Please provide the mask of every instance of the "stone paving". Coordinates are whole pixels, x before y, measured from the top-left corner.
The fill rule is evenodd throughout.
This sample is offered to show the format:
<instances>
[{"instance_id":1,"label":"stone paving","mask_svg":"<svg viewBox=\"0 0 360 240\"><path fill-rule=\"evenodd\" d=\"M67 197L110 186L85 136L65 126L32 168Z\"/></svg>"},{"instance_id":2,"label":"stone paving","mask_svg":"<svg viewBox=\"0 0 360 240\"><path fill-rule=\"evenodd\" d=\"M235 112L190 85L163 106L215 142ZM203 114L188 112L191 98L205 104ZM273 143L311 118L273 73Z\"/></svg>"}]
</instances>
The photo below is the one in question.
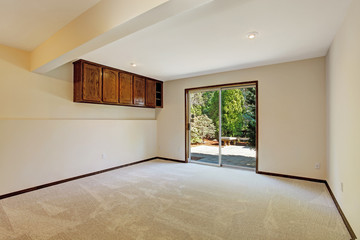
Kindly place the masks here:
<instances>
[{"instance_id":1,"label":"stone paving","mask_svg":"<svg viewBox=\"0 0 360 240\"><path fill-rule=\"evenodd\" d=\"M239 167L256 168L256 151L246 146L236 146L230 145L232 146L225 146L221 148L222 154L222 164L224 165L241 166ZM192 161L197 162L210 163L214 164L218 164L219 158L218 159L219 153L219 146L214 146L201 145L197 146L191 146L191 153Z\"/></svg>"}]
</instances>

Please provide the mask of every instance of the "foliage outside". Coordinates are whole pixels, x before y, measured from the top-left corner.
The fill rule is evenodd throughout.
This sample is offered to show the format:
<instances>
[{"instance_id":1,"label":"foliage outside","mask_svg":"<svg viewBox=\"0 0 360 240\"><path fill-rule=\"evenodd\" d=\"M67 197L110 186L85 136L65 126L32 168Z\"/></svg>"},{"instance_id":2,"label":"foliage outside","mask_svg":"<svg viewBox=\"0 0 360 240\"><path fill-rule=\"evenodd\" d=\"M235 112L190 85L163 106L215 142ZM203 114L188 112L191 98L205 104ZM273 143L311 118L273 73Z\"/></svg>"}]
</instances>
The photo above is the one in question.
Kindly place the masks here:
<instances>
[{"instance_id":1,"label":"foliage outside","mask_svg":"<svg viewBox=\"0 0 360 240\"><path fill-rule=\"evenodd\" d=\"M192 129L191 134L192 143L203 143L205 138L207 139L216 137L215 136L215 126L212 121L209 117L205 115L195 116Z\"/></svg>"},{"instance_id":2,"label":"foliage outside","mask_svg":"<svg viewBox=\"0 0 360 240\"><path fill-rule=\"evenodd\" d=\"M249 143L251 147L255 147L256 125L256 121L255 88L241 88L235 89L222 90L221 98L222 100L222 136L227 137L250 138ZM204 139L219 138L219 91L208 91L206 92L198 92L190 95L191 107L191 143L203 143Z\"/></svg>"}]
</instances>

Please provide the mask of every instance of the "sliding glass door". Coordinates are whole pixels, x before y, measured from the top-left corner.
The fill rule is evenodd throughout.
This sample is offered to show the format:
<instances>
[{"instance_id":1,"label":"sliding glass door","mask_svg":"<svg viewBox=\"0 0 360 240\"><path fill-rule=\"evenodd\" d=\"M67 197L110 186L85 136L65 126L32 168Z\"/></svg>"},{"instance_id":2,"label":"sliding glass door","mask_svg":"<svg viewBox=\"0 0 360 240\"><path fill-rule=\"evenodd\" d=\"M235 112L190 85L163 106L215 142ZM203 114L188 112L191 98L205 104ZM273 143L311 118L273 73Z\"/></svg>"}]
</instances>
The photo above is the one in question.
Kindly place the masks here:
<instances>
[{"instance_id":1,"label":"sliding glass door","mask_svg":"<svg viewBox=\"0 0 360 240\"><path fill-rule=\"evenodd\" d=\"M195 89L188 92L188 122L189 120L188 137L189 161L195 163L209 164L221 166L226 166L256 169L256 147L257 139L256 128L257 124L256 109L256 85L252 84L234 86L203 89Z\"/></svg>"}]
</instances>

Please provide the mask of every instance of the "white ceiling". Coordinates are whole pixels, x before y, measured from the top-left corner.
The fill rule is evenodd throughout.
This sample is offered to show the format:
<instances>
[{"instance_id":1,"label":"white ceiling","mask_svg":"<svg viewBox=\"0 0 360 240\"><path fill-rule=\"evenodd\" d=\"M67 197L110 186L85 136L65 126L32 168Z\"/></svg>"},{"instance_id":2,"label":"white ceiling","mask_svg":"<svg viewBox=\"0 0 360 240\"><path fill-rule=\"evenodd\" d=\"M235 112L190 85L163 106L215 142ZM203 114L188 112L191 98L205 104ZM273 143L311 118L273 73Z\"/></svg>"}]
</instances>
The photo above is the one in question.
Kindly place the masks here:
<instances>
[{"instance_id":1,"label":"white ceiling","mask_svg":"<svg viewBox=\"0 0 360 240\"><path fill-rule=\"evenodd\" d=\"M100 1L101 0L0 0L0 44L1 44L29 51L34 49L54 34L64 26L85 11Z\"/></svg>"},{"instance_id":2,"label":"white ceiling","mask_svg":"<svg viewBox=\"0 0 360 240\"><path fill-rule=\"evenodd\" d=\"M257 66L317 57L325 55L333 39L336 32L343 20L351 0L215 0L207 4L159 23L105 46L86 55L81 58L118 68L162 80L170 80L193 76ZM259 37L253 41L246 38L247 32L258 31ZM138 65L134 68L129 65L133 62Z\"/></svg>"}]
</instances>

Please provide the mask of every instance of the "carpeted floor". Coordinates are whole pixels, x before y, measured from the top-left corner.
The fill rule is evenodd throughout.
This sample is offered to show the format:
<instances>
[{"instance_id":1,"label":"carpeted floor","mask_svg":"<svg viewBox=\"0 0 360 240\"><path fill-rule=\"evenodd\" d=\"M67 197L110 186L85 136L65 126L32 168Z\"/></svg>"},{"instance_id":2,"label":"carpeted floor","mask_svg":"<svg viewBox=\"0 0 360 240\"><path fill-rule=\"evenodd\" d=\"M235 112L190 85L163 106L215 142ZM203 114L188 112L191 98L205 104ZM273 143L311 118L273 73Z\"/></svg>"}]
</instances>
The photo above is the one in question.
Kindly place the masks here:
<instances>
[{"instance_id":1,"label":"carpeted floor","mask_svg":"<svg viewBox=\"0 0 360 240\"><path fill-rule=\"evenodd\" d=\"M0 239L23 240L99 240L164 239L175 240L179 239L194 240L210 239L259 240L323 239L330 240L349 240L350 236L324 184L259 175L251 171L162 161L157 160L144 163L44 189L6 199L0 201Z\"/></svg>"}]
</instances>

